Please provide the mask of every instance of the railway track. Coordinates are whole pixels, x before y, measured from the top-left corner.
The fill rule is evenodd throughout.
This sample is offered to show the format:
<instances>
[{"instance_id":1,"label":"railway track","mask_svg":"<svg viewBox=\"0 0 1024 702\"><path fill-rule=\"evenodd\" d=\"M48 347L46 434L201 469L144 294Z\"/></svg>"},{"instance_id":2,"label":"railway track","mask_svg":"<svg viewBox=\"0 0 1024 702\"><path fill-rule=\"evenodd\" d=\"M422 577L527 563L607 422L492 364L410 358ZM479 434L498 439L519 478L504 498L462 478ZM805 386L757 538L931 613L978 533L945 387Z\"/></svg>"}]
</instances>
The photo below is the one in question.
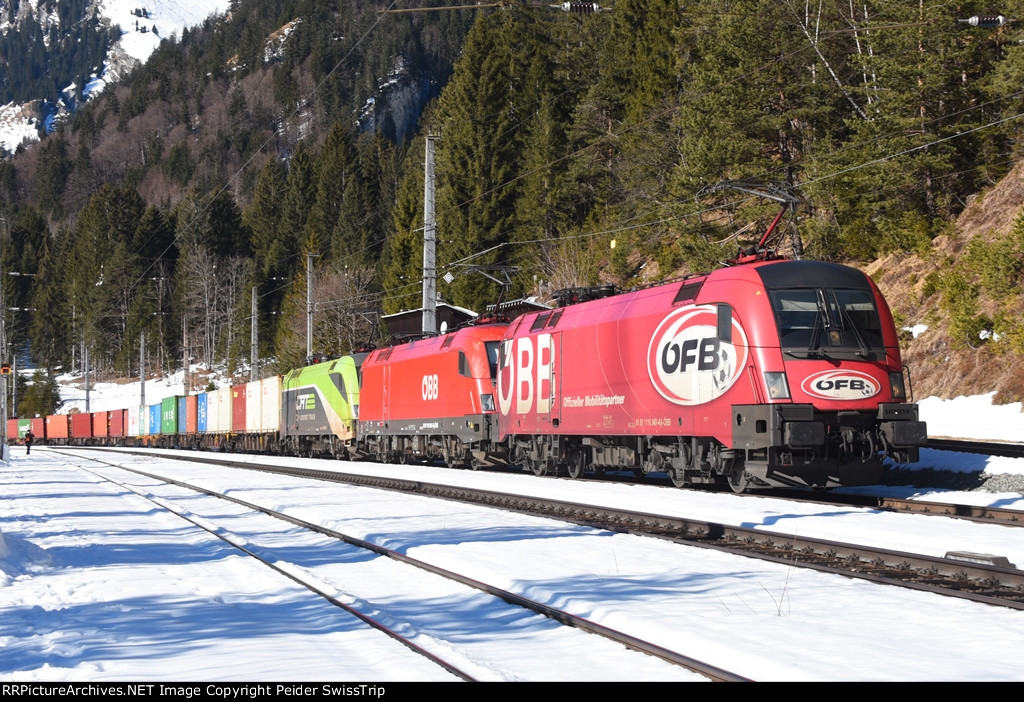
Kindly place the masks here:
<instances>
[{"instance_id":1,"label":"railway track","mask_svg":"<svg viewBox=\"0 0 1024 702\"><path fill-rule=\"evenodd\" d=\"M684 543L833 573L1015 609L1024 609L1024 572L1006 561L980 554L948 554L944 558L828 540L797 536L697 519L690 519L600 507L572 502L387 477L370 476L334 470L261 465L252 461L240 464L236 461L208 456L177 457L178 459L373 487L473 503L568 521L581 525L675 540ZM1016 520L1007 523L1013 525L1024 525Z\"/></svg>"},{"instance_id":2,"label":"railway track","mask_svg":"<svg viewBox=\"0 0 1024 702\"><path fill-rule=\"evenodd\" d=\"M642 654L655 657L715 681L747 681L742 676L566 611L434 565L400 552L259 504L136 468L88 457L75 457L99 464L105 468L85 468L102 479L113 482L166 509L170 509L183 518L227 542L338 607L432 661L462 680L478 681L479 669L489 667L476 659L471 667L433 652L458 650L461 644L450 641L432 642L414 622L387 622L362 610L379 611L373 602L362 602L362 607L350 605L331 593L335 588L344 590L344 585L327 583L301 565L289 562L282 554L285 550L250 545L248 537L232 533L219 524L212 526L209 518L194 516L195 505L192 501L187 512L174 507L173 500L159 495L159 485L165 485L202 494L278 519L357 549L385 557L395 563L396 572L390 576L400 582L403 578L399 569L410 566L498 599L515 608L522 608L555 621L572 630L592 634ZM122 471L154 481L154 485L142 490L108 474L111 470ZM414 637L400 632L410 629L417 633ZM579 644L593 651L593 644ZM429 643L422 644L415 641L426 638Z\"/></svg>"},{"instance_id":3,"label":"railway track","mask_svg":"<svg viewBox=\"0 0 1024 702\"><path fill-rule=\"evenodd\" d=\"M946 438L930 438L924 448L940 450L1005 457L1024 458L1024 443L995 442Z\"/></svg>"}]
</instances>

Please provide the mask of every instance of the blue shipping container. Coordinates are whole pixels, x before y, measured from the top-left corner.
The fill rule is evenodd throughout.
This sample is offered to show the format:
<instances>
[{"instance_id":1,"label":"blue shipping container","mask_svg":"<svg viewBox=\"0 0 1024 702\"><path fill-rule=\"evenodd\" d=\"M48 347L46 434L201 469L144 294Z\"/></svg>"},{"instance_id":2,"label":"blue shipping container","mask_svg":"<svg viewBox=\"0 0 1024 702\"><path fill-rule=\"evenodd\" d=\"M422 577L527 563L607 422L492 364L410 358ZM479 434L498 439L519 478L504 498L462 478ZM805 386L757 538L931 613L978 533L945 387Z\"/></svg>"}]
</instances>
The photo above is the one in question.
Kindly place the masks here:
<instances>
[{"instance_id":1,"label":"blue shipping container","mask_svg":"<svg viewBox=\"0 0 1024 702\"><path fill-rule=\"evenodd\" d=\"M162 403L156 403L148 407L149 422L148 433L150 435L159 435L161 426L161 415Z\"/></svg>"},{"instance_id":2,"label":"blue shipping container","mask_svg":"<svg viewBox=\"0 0 1024 702\"><path fill-rule=\"evenodd\" d=\"M177 399L178 412L177 421L177 431L179 434L183 434L187 432L187 396L179 396Z\"/></svg>"},{"instance_id":3,"label":"blue shipping container","mask_svg":"<svg viewBox=\"0 0 1024 702\"><path fill-rule=\"evenodd\" d=\"M207 422L208 414L208 394L204 392L198 395L197 410L197 432L204 433L208 430Z\"/></svg>"}]
</instances>

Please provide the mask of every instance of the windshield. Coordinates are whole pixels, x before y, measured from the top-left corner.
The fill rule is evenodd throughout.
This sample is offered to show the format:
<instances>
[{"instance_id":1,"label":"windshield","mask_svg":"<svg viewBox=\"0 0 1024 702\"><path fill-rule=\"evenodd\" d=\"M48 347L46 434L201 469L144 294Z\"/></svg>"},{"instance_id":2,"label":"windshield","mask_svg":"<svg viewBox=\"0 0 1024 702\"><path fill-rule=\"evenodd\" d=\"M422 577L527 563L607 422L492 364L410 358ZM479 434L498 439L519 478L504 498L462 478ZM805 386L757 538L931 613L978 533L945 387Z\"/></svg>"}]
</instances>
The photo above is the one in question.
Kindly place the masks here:
<instances>
[{"instance_id":1,"label":"windshield","mask_svg":"<svg viewBox=\"0 0 1024 702\"><path fill-rule=\"evenodd\" d=\"M864 289L811 288L769 290L783 350L789 354L810 357L853 355L865 358L874 357L876 352L884 353L884 345L879 316L871 290Z\"/></svg>"}]
</instances>

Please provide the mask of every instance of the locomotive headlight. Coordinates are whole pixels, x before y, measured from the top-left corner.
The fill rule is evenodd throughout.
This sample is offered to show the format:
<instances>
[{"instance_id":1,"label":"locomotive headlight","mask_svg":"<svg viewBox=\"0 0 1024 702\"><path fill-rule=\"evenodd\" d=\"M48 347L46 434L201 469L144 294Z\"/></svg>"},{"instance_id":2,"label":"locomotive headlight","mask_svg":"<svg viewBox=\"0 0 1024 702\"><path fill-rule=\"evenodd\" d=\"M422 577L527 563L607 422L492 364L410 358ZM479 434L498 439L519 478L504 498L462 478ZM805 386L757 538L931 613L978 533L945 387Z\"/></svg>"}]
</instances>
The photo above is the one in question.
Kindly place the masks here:
<instances>
[{"instance_id":1,"label":"locomotive headlight","mask_svg":"<svg viewBox=\"0 0 1024 702\"><path fill-rule=\"evenodd\" d=\"M905 401L907 397L904 379L902 372L891 372L889 375L893 401Z\"/></svg>"},{"instance_id":2,"label":"locomotive headlight","mask_svg":"<svg viewBox=\"0 0 1024 702\"><path fill-rule=\"evenodd\" d=\"M780 399L790 399L790 394L788 384L785 372L764 372L765 383L768 391L769 399L773 400Z\"/></svg>"},{"instance_id":3,"label":"locomotive headlight","mask_svg":"<svg viewBox=\"0 0 1024 702\"><path fill-rule=\"evenodd\" d=\"M495 411L495 407L493 398L493 394L481 394L481 405L483 411Z\"/></svg>"}]
</instances>

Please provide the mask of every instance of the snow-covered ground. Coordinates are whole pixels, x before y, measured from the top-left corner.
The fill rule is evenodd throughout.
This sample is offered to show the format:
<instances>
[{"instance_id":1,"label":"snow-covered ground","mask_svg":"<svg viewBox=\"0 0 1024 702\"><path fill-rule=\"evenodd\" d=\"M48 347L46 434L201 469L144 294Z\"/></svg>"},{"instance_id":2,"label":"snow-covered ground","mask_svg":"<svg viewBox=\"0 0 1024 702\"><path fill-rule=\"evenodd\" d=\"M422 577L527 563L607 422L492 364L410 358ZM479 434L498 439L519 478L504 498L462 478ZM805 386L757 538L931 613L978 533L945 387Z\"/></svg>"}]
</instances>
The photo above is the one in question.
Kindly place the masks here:
<instances>
[{"instance_id":1,"label":"snow-covered ground","mask_svg":"<svg viewBox=\"0 0 1024 702\"><path fill-rule=\"evenodd\" d=\"M276 508L573 612L759 681L1024 681L1024 613L662 542L436 499L259 474L240 477L230 469L143 459L145 471L171 473ZM40 446L27 457L19 446L7 467L0 507L0 681L127 681L446 680L441 671L411 664L403 652L213 537L119 486L66 464L66 454ZM238 516L220 516L215 522L243 535L250 547L274 548L282 566L314 576L327 590L425 638L444 638L453 656L470 659L488 680L677 680L680 670L624 663L626 652L590 655L604 644L576 642L569 652L549 638L549 625L534 619L513 623L472 598L439 594L436 583L418 571L407 571L399 583L371 566L380 557L298 541L291 526L256 533ZM1016 529L941 518L654 487L539 479L530 475L316 461L340 469L414 476L592 502L707 518L779 532L841 539L854 532L859 540L936 556L954 550L1004 555L1016 564L1024 563L1024 544ZM470 652L508 635L511 626L517 635L548 641L524 656L516 649L485 663ZM177 504L210 522L194 497Z\"/></svg>"},{"instance_id":2,"label":"snow-covered ground","mask_svg":"<svg viewBox=\"0 0 1024 702\"><path fill-rule=\"evenodd\" d=\"M144 63L163 39L173 36L180 37L184 29L197 26L212 15L223 15L231 4L228 0L146 0L100 0L100 15L122 29L121 47L129 55ZM141 17L136 13L140 9L145 9L145 16Z\"/></svg>"}]
</instances>

